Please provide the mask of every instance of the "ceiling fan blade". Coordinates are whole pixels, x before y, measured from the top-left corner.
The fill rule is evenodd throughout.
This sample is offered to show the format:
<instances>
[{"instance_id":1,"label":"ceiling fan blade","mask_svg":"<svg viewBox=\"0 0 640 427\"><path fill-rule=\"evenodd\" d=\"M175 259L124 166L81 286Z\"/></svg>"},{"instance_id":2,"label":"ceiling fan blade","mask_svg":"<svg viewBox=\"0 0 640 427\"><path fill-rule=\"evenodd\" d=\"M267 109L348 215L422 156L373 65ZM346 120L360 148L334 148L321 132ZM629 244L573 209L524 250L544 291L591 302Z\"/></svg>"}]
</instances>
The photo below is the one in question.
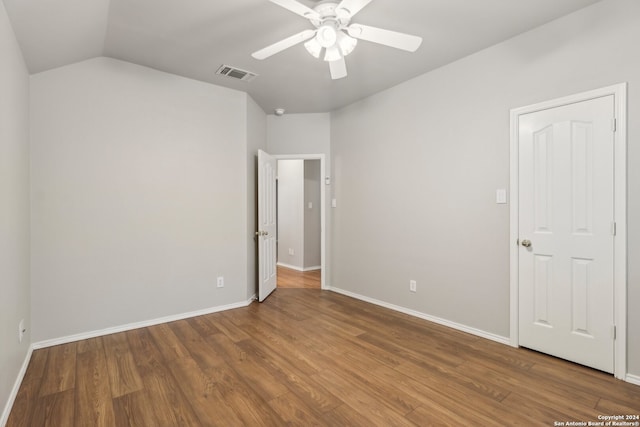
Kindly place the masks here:
<instances>
[{"instance_id":1,"label":"ceiling fan blade","mask_svg":"<svg viewBox=\"0 0 640 427\"><path fill-rule=\"evenodd\" d=\"M276 4L296 14L309 19L321 19L318 13L312 9L300 3L295 0L270 0L271 2Z\"/></svg>"},{"instance_id":2,"label":"ceiling fan blade","mask_svg":"<svg viewBox=\"0 0 640 427\"><path fill-rule=\"evenodd\" d=\"M335 79L340 79L346 77L347 75L346 63L344 57L343 57L338 60L332 61L329 62L330 70L332 79L337 80Z\"/></svg>"},{"instance_id":3,"label":"ceiling fan blade","mask_svg":"<svg viewBox=\"0 0 640 427\"><path fill-rule=\"evenodd\" d=\"M342 9L348 11L349 15L352 17L357 14L360 10L369 4L373 0L342 0L335 9Z\"/></svg>"},{"instance_id":4,"label":"ceiling fan blade","mask_svg":"<svg viewBox=\"0 0 640 427\"><path fill-rule=\"evenodd\" d=\"M317 31L309 29L301 32L275 43L253 53L252 55L255 59L262 60L282 51L297 44L305 41L309 39L315 35Z\"/></svg>"},{"instance_id":5,"label":"ceiling fan blade","mask_svg":"<svg viewBox=\"0 0 640 427\"><path fill-rule=\"evenodd\" d=\"M415 52L422 43L422 38L417 36L397 32L369 26L357 24L353 24L347 29L350 36L356 38L392 47L411 52Z\"/></svg>"}]
</instances>

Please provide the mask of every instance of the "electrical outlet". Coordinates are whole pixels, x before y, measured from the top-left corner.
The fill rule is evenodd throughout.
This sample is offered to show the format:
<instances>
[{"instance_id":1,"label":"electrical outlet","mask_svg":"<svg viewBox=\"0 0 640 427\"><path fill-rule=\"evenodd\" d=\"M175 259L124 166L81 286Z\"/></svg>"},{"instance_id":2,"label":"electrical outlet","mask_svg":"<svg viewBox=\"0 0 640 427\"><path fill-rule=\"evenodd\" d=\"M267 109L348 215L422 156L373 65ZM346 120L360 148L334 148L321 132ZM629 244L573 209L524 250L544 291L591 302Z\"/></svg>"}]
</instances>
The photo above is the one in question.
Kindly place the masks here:
<instances>
[{"instance_id":1,"label":"electrical outlet","mask_svg":"<svg viewBox=\"0 0 640 427\"><path fill-rule=\"evenodd\" d=\"M19 323L18 330L18 334L19 342L21 343L23 339L24 335L24 334L26 331L26 329L24 323L25 322L23 318Z\"/></svg>"},{"instance_id":2,"label":"electrical outlet","mask_svg":"<svg viewBox=\"0 0 640 427\"><path fill-rule=\"evenodd\" d=\"M292 256L295 255L294 249L293 248L289 248L288 253L288 254Z\"/></svg>"},{"instance_id":3,"label":"electrical outlet","mask_svg":"<svg viewBox=\"0 0 640 427\"><path fill-rule=\"evenodd\" d=\"M217 287L219 288L223 288L224 286L224 278L223 276L219 276L218 278L217 276Z\"/></svg>"},{"instance_id":4,"label":"electrical outlet","mask_svg":"<svg viewBox=\"0 0 640 427\"><path fill-rule=\"evenodd\" d=\"M409 290L412 292L416 292L417 290L417 284L415 280L410 280L409 286Z\"/></svg>"}]
</instances>

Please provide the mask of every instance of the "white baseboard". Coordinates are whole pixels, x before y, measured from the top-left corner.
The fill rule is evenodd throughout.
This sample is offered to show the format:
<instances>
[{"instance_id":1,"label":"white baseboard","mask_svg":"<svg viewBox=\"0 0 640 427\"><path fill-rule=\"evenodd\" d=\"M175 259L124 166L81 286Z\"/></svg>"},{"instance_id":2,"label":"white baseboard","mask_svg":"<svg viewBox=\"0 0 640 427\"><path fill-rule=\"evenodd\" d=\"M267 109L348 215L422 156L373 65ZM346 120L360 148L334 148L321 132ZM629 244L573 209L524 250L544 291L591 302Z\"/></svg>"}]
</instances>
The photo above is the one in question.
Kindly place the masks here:
<instances>
[{"instance_id":1,"label":"white baseboard","mask_svg":"<svg viewBox=\"0 0 640 427\"><path fill-rule=\"evenodd\" d=\"M509 345L510 341L508 337L505 337L460 324L444 319L399 306L388 303L334 287L332 287L328 290L347 296L386 308L406 314L432 322L464 332L500 343L502 344Z\"/></svg>"},{"instance_id":2,"label":"white baseboard","mask_svg":"<svg viewBox=\"0 0 640 427\"><path fill-rule=\"evenodd\" d=\"M2 412L0 415L0 426L5 426L7 422L12 408L23 380L25 374L31 358L33 350L33 345L29 346L29 347L21 368L18 373L17 377L8 399Z\"/></svg>"},{"instance_id":3,"label":"white baseboard","mask_svg":"<svg viewBox=\"0 0 640 427\"><path fill-rule=\"evenodd\" d=\"M278 266L302 272L303 271L304 271L301 267L288 264L280 262L278 262L277 265Z\"/></svg>"},{"instance_id":4,"label":"white baseboard","mask_svg":"<svg viewBox=\"0 0 640 427\"><path fill-rule=\"evenodd\" d=\"M189 312L138 322L97 330L37 342L32 345L33 349L38 349L77 341L131 330L189 318L238 308L245 307L251 304L256 299L255 295L246 301Z\"/></svg>"},{"instance_id":5,"label":"white baseboard","mask_svg":"<svg viewBox=\"0 0 640 427\"><path fill-rule=\"evenodd\" d=\"M295 266L284 263L278 262L277 265L286 268L302 272L312 271L317 270L319 270L323 267L319 266L315 266L307 267L302 268L298 266Z\"/></svg>"},{"instance_id":6,"label":"white baseboard","mask_svg":"<svg viewBox=\"0 0 640 427\"><path fill-rule=\"evenodd\" d=\"M627 374L625 380L630 383L636 385L640 386L640 376L631 374Z\"/></svg>"}]
</instances>

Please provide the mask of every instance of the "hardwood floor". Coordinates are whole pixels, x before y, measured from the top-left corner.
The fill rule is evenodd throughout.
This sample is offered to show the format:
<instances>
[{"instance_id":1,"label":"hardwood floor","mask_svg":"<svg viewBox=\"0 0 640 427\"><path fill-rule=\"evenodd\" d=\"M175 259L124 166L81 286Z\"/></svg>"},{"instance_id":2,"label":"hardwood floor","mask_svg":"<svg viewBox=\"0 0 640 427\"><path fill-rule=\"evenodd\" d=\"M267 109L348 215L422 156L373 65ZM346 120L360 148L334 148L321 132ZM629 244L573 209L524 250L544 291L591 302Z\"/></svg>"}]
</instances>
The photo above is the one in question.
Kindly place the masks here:
<instances>
[{"instance_id":1,"label":"hardwood floor","mask_svg":"<svg viewBox=\"0 0 640 427\"><path fill-rule=\"evenodd\" d=\"M500 425L553 426L555 422L598 421L598 415L640 415L640 387L616 380L612 376L524 349L516 349L326 291L279 288L263 304L255 303L248 307L125 332L35 351L9 418L7 426L280 426L285 425L308 426Z\"/></svg>"},{"instance_id":2,"label":"hardwood floor","mask_svg":"<svg viewBox=\"0 0 640 427\"><path fill-rule=\"evenodd\" d=\"M321 288L321 269L303 272L279 266L277 268L277 287L284 288L294 288L317 289Z\"/></svg>"}]
</instances>

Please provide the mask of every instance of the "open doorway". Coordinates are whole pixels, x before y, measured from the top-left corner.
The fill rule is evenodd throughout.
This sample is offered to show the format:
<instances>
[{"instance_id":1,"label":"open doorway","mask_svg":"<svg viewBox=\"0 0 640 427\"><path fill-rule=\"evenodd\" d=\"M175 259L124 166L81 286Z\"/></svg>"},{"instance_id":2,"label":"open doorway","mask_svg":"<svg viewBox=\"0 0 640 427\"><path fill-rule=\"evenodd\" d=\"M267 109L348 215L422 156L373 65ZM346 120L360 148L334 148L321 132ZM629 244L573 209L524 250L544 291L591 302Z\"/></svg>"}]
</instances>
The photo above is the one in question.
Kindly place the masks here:
<instances>
[{"instance_id":1,"label":"open doorway","mask_svg":"<svg viewBox=\"0 0 640 427\"><path fill-rule=\"evenodd\" d=\"M324 213L322 175L322 158L288 158L278 158L277 190L277 287L294 288L321 289L323 281L323 227Z\"/></svg>"}]
</instances>

